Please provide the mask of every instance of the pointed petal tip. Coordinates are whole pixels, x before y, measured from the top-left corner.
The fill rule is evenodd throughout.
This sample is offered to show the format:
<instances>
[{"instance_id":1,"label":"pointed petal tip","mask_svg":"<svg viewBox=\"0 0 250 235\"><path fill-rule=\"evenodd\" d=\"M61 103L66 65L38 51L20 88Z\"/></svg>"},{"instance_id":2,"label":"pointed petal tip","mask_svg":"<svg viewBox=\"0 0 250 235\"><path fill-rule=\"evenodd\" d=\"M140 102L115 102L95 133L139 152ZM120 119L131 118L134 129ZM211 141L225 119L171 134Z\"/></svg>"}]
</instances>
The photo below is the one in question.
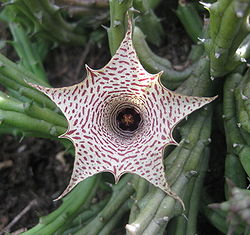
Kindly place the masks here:
<instances>
[{"instance_id":1,"label":"pointed petal tip","mask_svg":"<svg viewBox=\"0 0 250 235\"><path fill-rule=\"evenodd\" d=\"M68 195L82 180L78 181L80 180L76 181L73 181L73 184L72 181L71 179L70 182L66 189L56 198L52 200L55 201L57 201Z\"/></svg>"},{"instance_id":2,"label":"pointed petal tip","mask_svg":"<svg viewBox=\"0 0 250 235\"><path fill-rule=\"evenodd\" d=\"M208 97L204 98L206 99L206 104L207 104L213 101L218 98L218 95L212 97Z\"/></svg>"},{"instance_id":3,"label":"pointed petal tip","mask_svg":"<svg viewBox=\"0 0 250 235\"><path fill-rule=\"evenodd\" d=\"M176 142L173 138L169 144L170 145L174 145L179 146L179 144L180 143Z\"/></svg>"},{"instance_id":4,"label":"pointed petal tip","mask_svg":"<svg viewBox=\"0 0 250 235\"><path fill-rule=\"evenodd\" d=\"M161 77L164 72L165 71L161 71L157 73L158 77Z\"/></svg>"},{"instance_id":5,"label":"pointed petal tip","mask_svg":"<svg viewBox=\"0 0 250 235\"><path fill-rule=\"evenodd\" d=\"M85 69L88 71L93 71L92 67L91 69L86 63L85 65Z\"/></svg>"},{"instance_id":6,"label":"pointed petal tip","mask_svg":"<svg viewBox=\"0 0 250 235\"><path fill-rule=\"evenodd\" d=\"M60 194L57 198L53 199L54 202L58 201L64 197L68 192L66 192L67 188L63 193Z\"/></svg>"}]
</instances>

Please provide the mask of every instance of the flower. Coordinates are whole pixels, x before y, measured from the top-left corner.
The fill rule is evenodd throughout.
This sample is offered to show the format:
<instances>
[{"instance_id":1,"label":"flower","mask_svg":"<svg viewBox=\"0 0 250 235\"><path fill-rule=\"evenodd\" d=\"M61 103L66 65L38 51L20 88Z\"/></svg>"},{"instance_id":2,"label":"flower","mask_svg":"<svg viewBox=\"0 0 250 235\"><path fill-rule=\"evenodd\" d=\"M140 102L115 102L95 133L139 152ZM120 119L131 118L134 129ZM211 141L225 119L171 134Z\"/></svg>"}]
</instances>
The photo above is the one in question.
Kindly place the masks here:
<instances>
[{"instance_id":1,"label":"flower","mask_svg":"<svg viewBox=\"0 0 250 235\"><path fill-rule=\"evenodd\" d=\"M62 197L70 191L81 181L100 172L112 172L117 183L123 173L132 173L141 176L154 185L169 193L167 182L165 177L162 153L166 145L177 144L172 136L172 132L177 123L193 111L212 101L215 98L203 98L180 95L169 90L162 86L160 82L161 72L157 74L150 74L141 65L132 44L132 29L130 25L125 37L116 53L107 65L101 69L95 71L87 66L87 77L80 83L69 87L57 88L48 88L38 85L30 84L51 98L64 114L68 122L68 130L59 138L66 138L72 141L75 147L75 159L73 172L68 186L58 199Z\"/></svg>"}]
</instances>

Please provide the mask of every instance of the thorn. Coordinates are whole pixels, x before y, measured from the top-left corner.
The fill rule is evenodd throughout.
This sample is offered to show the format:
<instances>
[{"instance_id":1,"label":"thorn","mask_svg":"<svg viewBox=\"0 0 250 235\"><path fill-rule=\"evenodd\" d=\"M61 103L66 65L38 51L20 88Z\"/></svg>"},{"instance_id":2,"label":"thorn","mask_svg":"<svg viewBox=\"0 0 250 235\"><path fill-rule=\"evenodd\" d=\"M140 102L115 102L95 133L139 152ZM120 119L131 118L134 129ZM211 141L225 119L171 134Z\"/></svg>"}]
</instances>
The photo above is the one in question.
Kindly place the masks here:
<instances>
[{"instance_id":1,"label":"thorn","mask_svg":"<svg viewBox=\"0 0 250 235\"><path fill-rule=\"evenodd\" d=\"M220 53L216 52L215 54L215 58L217 59L222 55Z\"/></svg>"},{"instance_id":2,"label":"thorn","mask_svg":"<svg viewBox=\"0 0 250 235\"><path fill-rule=\"evenodd\" d=\"M113 184L106 182L106 183L111 189L113 186Z\"/></svg>"},{"instance_id":3,"label":"thorn","mask_svg":"<svg viewBox=\"0 0 250 235\"><path fill-rule=\"evenodd\" d=\"M36 18L38 19L39 23L42 23L43 13L44 12L41 11L33 13Z\"/></svg>"},{"instance_id":4,"label":"thorn","mask_svg":"<svg viewBox=\"0 0 250 235\"><path fill-rule=\"evenodd\" d=\"M211 143L211 138L206 139L208 140L208 143Z\"/></svg>"},{"instance_id":5,"label":"thorn","mask_svg":"<svg viewBox=\"0 0 250 235\"><path fill-rule=\"evenodd\" d=\"M9 1L2 3L1 2L1 6L11 5L11 4L15 3L15 0L9 0Z\"/></svg>"},{"instance_id":6,"label":"thorn","mask_svg":"<svg viewBox=\"0 0 250 235\"><path fill-rule=\"evenodd\" d=\"M55 13L61 9L62 7L57 6L59 5L51 4L51 7L54 9Z\"/></svg>"},{"instance_id":7,"label":"thorn","mask_svg":"<svg viewBox=\"0 0 250 235\"><path fill-rule=\"evenodd\" d=\"M182 215L185 219L187 222L188 220L188 218L187 217L183 212Z\"/></svg>"},{"instance_id":8,"label":"thorn","mask_svg":"<svg viewBox=\"0 0 250 235\"><path fill-rule=\"evenodd\" d=\"M211 8L212 4L210 3L208 3L200 1L198 2L202 5L203 5L204 8L208 10Z\"/></svg>"},{"instance_id":9,"label":"thorn","mask_svg":"<svg viewBox=\"0 0 250 235\"><path fill-rule=\"evenodd\" d=\"M133 235L137 234L136 233L136 232L140 226L139 224L135 224L131 225L132 224L128 224L125 226L126 230L127 230Z\"/></svg>"},{"instance_id":10,"label":"thorn","mask_svg":"<svg viewBox=\"0 0 250 235\"><path fill-rule=\"evenodd\" d=\"M22 142L24 138L24 134L22 134L21 139L20 137L19 143L21 143Z\"/></svg>"},{"instance_id":11,"label":"thorn","mask_svg":"<svg viewBox=\"0 0 250 235\"><path fill-rule=\"evenodd\" d=\"M213 75L212 77L211 75L210 78L213 82L214 78Z\"/></svg>"},{"instance_id":12,"label":"thorn","mask_svg":"<svg viewBox=\"0 0 250 235\"><path fill-rule=\"evenodd\" d=\"M135 204L139 203L138 202L138 201L134 195L132 195L131 194L130 199L134 201Z\"/></svg>"},{"instance_id":13,"label":"thorn","mask_svg":"<svg viewBox=\"0 0 250 235\"><path fill-rule=\"evenodd\" d=\"M218 203L212 203L214 204L209 204L208 207L212 209L219 209L220 208L220 204Z\"/></svg>"},{"instance_id":14,"label":"thorn","mask_svg":"<svg viewBox=\"0 0 250 235\"><path fill-rule=\"evenodd\" d=\"M204 43L206 40L207 39L201 38L198 37L198 40L202 43Z\"/></svg>"},{"instance_id":15,"label":"thorn","mask_svg":"<svg viewBox=\"0 0 250 235\"><path fill-rule=\"evenodd\" d=\"M242 101L243 100L248 100L248 97L246 96L241 92Z\"/></svg>"},{"instance_id":16,"label":"thorn","mask_svg":"<svg viewBox=\"0 0 250 235\"><path fill-rule=\"evenodd\" d=\"M49 131L50 135L54 136L57 135L57 132L55 127L53 126L52 126Z\"/></svg>"},{"instance_id":17,"label":"thorn","mask_svg":"<svg viewBox=\"0 0 250 235\"><path fill-rule=\"evenodd\" d=\"M248 61L246 59L241 57L240 60L241 62L246 63Z\"/></svg>"},{"instance_id":18,"label":"thorn","mask_svg":"<svg viewBox=\"0 0 250 235\"><path fill-rule=\"evenodd\" d=\"M168 216L164 216L163 219L164 221L168 222L169 221L169 217Z\"/></svg>"},{"instance_id":19,"label":"thorn","mask_svg":"<svg viewBox=\"0 0 250 235\"><path fill-rule=\"evenodd\" d=\"M133 7L132 7L127 10L133 13L137 13L140 14L141 12Z\"/></svg>"},{"instance_id":20,"label":"thorn","mask_svg":"<svg viewBox=\"0 0 250 235\"><path fill-rule=\"evenodd\" d=\"M236 16L239 18L241 18L248 14L248 9L249 5L248 1L240 1L236 2L235 6Z\"/></svg>"},{"instance_id":21,"label":"thorn","mask_svg":"<svg viewBox=\"0 0 250 235\"><path fill-rule=\"evenodd\" d=\"M239 144L235 143L233 143L233 148L235 148L239 146Z\"/></svg>"},{"instance_id":22,"label":"thorn","mask_svg":"<svg viewBox=\"0 0 250 235\"><path fill-rule=\"evenodd\" d=\"M163 216L165 217L155 219L155 222L160 225L161 224L165 223L163 222L168 222L169 221L169 217L167 216Z\"/></svg>"},{"instance_id":23,"label":"thorn","mask_svg":"<svg viewBox=\"0 0 250 235\"><path fill-rule=\"evenodd\" d=\"M99 219L102 223L104 220L103 216L99 216Z\"/></svg>"},{"instance_id":24,"label":"thorn","mask_svg":"<svg viewBox=\"0 0 250 235\"><path fill-rule=\"evenodd\" d=\"M101 27L103 27L107 32L110 28L104 25L101 25Z\"/></svg>"},{"instance_id":25,"label":"thorn","mask_svg":"<svg viewBox=\"0 0 250 235\"><path fill-rule=\"evenodd\" d=\"M239 128L243 125L241 123L237 123L237 125Z\"/></svg>"},{"instance_id":26,"label":"thorn","mask_svg":"<svg viewBox=\"0 0 250 235\"><path fill-rule=\"evenodd\" d=\"M26 110L30 108L33 103L33 101L29 101L31 102L27 102L23 103L23 107L25 111Z\"/></svg>"},{"instance_id":27,"label":"thorn","mask_svg":"<svg viewBox=\"0 0 250 235\"><path fill-rule=\"evenodd\" d=\"M121 21L117 20L114 20L114 27L116 27L120 25L121 25Z\"/></svg>"},{"instance_id":28,"label":"thorn","mask_svg":"<svg viewBox=\"0 0 250 235\"><path fill-rule=\"evenodd\" d=\"M186 177L189 178L193 177L198 175L198 172L194 170L190 170L189 172L188 170Z\"/></svg>"},{"instance_id":29,"label":"thorn","mask_svg":"<svg viewBox=\"0 0 250 235\"><path fill-rule=\"evenodd\" d=\"M236 10L236 15L238 18L242 18L244 15L244 11L240 10L238 10L237 12Z\"/></svg>"}]
</instances>

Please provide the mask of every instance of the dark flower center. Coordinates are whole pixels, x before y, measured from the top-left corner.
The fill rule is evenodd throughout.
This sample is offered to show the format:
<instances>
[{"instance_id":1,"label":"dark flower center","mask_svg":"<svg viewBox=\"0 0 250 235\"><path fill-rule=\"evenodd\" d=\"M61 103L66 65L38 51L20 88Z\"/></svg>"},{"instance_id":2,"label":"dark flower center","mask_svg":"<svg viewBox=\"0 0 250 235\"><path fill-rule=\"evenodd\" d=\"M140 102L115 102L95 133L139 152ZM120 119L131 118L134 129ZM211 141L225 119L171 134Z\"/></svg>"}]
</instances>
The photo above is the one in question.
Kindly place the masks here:
<instances>
[{"instance_id":1,"label":"dark flower center","mask_svg":"<svg viewBox=\"0 0 250 235\"><path fill-rule=\"evenodd\" d=\"M121 130L128 131L135 131L138 127L141 121L141 117L139 113L133 108L127 108L129 107L122 109L117 113L116 120L118 126Z\"/></svg>"}]
</instances>

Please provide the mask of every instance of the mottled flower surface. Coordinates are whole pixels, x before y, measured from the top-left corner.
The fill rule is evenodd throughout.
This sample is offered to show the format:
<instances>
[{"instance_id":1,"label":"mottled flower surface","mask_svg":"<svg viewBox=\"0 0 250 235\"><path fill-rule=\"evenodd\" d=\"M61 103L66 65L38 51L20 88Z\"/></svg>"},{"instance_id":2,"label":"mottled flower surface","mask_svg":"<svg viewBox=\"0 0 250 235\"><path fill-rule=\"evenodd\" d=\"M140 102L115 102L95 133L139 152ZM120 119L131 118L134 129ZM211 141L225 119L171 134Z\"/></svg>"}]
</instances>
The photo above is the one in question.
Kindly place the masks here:
<instances>
[{"instance_id":1,"label":"mottled flower surface","mask_svg":"<svg viewBox=\"0 0 250 235\"><path fill-rule=\"evenodd\" d=\"M176 124L193 111L212 101L214 98L204 98L185 96L175 93L167 89L160 84L160 74L150 74L141 65L132 44L132 27L130 26L125 37L116 53L107 65L103 69L93 70L86 66L88 76L80 83L69 87L57 88L48 88L32 84L31 85L50 97L61 110L68 121L68 131L60 137L70 139L75 147L75 159L73 171L69 185L59 198L66 194L81 181L100 172L112 172L117 183L123 173L132 173L141 176L154 185L165 191L169 190L164 173L163 158L163 151L166 145L177 144L172 136L172 131Z\"/></svg>"}]
</instances>

